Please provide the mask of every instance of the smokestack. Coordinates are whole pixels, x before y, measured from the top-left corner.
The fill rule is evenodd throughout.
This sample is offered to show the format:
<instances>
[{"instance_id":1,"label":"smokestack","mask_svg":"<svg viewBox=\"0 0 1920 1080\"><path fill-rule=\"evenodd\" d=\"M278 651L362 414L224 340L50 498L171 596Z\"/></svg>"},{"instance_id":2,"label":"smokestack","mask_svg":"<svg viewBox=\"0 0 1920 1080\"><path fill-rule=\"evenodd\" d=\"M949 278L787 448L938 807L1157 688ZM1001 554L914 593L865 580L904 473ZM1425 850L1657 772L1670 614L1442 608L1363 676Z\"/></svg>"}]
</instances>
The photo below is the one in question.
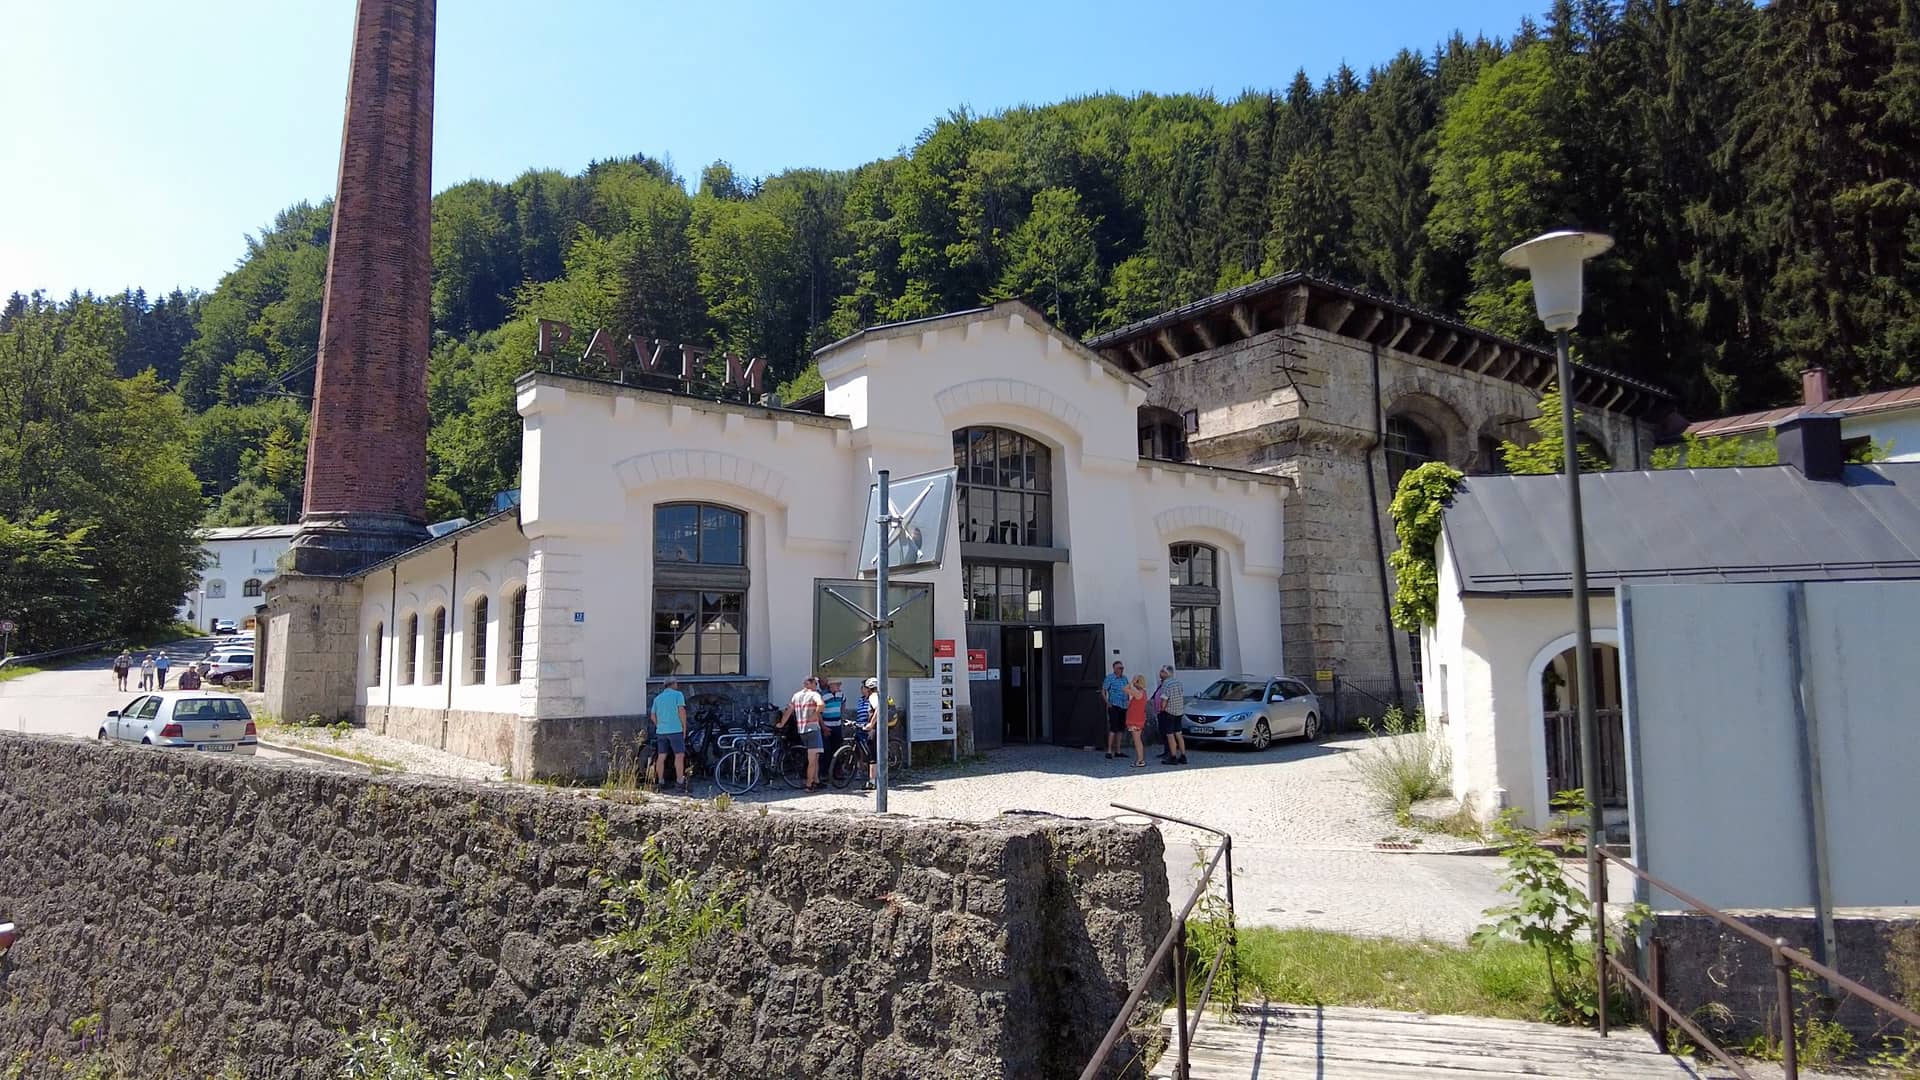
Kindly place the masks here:
<instances>
[{"instance_id":1,"label":"smokestack","mask_svg":"<svg viewBox=\"0 0 1920 1080\"><path fill-rule=\"evenodd\" d=\"M1805 369L1802 374L1803 403L1807 405L1819 405L1829 400L1830 390L1827 370L1818 366Z\"/></svg>"},{"instance_id":2,"label":"smokestack","mask_svg":"<svg viewBox=\"0 0 1920 1080\"><path fill-rule=\"evenodd\" d=\"M1796 467L1807 479L1822 481L1840 481L1846 461L1842 446L1841 417L1829 414L1811 413L1801 415L1780 423L1775 429L1775 439L1780 463Z\"/></svg>"}]
</instances>

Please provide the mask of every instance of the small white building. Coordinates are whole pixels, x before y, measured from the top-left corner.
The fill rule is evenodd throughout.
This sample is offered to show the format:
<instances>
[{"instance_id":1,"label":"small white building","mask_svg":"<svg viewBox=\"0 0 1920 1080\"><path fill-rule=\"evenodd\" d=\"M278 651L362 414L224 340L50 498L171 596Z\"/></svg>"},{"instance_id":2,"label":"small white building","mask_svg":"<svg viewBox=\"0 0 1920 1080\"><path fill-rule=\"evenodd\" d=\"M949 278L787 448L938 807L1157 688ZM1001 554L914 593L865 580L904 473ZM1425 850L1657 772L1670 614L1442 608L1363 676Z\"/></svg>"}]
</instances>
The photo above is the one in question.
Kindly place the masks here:
<instances>
[{"instance_id":1,"label":"small white building","mask_svg":"<svg viewBox=\"0 0 1920 1080\"><path fill-rule=\"evenodd\" d=\"M1765 467L1593 473L1581 476L1600 742L1600 801L1610 820L1625 820L1630 795L1615 584L1891 580L1920 578L1920 464L1845 465L1840 421L1832 417L1795 417L1777 425L1782 464ZM1423 630L1427 715L1452 750L1453 795L1483 820L1513 806L1531 826L1546 821L1552 793L1581 786L1577 733L1577 685L1565 477L1553 476L1469 476L1447 510L1437 552L1439 590L1435 622ZM1731 717L1701 717L1737 738ZM1752 657L1728 653L1723 664L1754 663Z\"/></svg>"},{"instance_id":2,"label":"small white building","mask_svg":"<svg viewBox=\"0 0 1920 1080\"><path fill-rule=\"evenodd\" d=\"M1833 398L1825 369L1815 368L1802 372L1802 404L1696 422L1688 426L1685 433L1702 438L1766 439L1779 424L1803 415L1829 415L1840 417L1842 441L1849 453L1870 441L1888 451L1884 461L1920 461L1920 386L1911 386L1849 397Z\"/></svg>"},{"instance_id":3,"label":"small white building","mask_svg":"<svg viewBox=\"0 0 1920 1080\"><path fill-rule=\"evenodd\" d=\"M214 620L230 620L238 627L251 627L256 610L263 602L264 585L274 577L278 557L287 549L299 525L265 525L209 528L200 531L205 559L195 588L182 601L177 617L203 630L210 629Z\"/></svg>"},{"instance_id":4,"label":"small white building","mask_svg":"<svg viewBox=\"0 0 1920 1080\"><path fill-rule=\"evenodd\" d=\"M1285 479L1263 474L1141 458L1138 431L1146 383L1053 327L1024 303L1007 304L868 330L819 350L824 412L762 406L540 371L521 377L518 404L524 423L521 504L356 574L360 598L359 714L372 728L505 765L517 775L590 774L603 768L609 740L632 736L662 675L676 672L694 700L784 701L812 667L815 579L855 577L867 495L878 468L900 477L957 467L959 486L942 569L909 577L934 584L934 637L953 641L974 660L958 707L962 745L987 747L1014 740L1088 746L1105 740L1095 684L1115 657L1151 679L1157 666L1177 660L1192 691L1218 673L1284 671L1279 595Z\"/></svg>"}]
</instances>

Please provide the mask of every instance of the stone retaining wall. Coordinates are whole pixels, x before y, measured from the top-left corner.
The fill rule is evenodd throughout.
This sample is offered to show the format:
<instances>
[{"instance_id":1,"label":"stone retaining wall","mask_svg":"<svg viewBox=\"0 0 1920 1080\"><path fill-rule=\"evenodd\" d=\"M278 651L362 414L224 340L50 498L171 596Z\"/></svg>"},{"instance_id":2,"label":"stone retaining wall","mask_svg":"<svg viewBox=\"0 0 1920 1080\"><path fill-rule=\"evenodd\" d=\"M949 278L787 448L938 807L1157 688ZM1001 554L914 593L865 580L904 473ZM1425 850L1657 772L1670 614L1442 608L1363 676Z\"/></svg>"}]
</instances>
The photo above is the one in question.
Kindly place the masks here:
<instances>
[{"instance_id":1,"label":"stone retaining wall","mask_svg":"<svg viewBox=\"0 0 1920 1080\"><path fill-rule=\"evenodd\" d=\"M634 874L642 841L655 836L676 864L744 899L745 929L703 949L689 974L706 1013L677 1075L692 1077L1040 1077L1076 1075L1170 921L1161 836L1151 829L1034 816L976 824L728 808L664 798L630 806L567 790L358 775L262 762L214 760L134 748L0 734L0 919L19 922L23 937L0 964L0 1047L36 1056L28 1075L50 1075L82 1048L73 1039L97 1015L103 1042L133 1076L207 1076L229 1066L250 1077L331 1076L335 1038L384 1010L409 1017L435 1037L590 1038L609 972L592 945L602 931L594 873Z\"/></svg>"}]
</instances>

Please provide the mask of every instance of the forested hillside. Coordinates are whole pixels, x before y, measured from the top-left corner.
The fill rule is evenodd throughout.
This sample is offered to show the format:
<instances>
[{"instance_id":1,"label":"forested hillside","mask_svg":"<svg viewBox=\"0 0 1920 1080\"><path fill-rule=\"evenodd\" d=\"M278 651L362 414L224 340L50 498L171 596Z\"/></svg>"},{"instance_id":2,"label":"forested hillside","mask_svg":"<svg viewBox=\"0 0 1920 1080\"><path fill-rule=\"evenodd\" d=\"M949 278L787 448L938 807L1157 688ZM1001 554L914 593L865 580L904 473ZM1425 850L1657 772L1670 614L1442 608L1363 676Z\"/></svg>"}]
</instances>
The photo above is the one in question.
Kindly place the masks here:
<instances>
[{"instance_id":1,"label":"forested hillside","mask_svg":"<svg viewBox=\"0 0 1920 1080\"><path fill-rule=\"evenodd\" d=\"M809 350L861 327L1021 296L1077 334L1106 329L1283 269L1305 268L1468 318L1519 338L1539 338L1524 280L1496 264L1500 250L1543 229L1571 224L1613 232L1620 245L1591 271L1584 358L1671 387L1696 417L1792 399L1798 368L1821 362L1845 392L1915 381L1920 315L1920 0L1627 0L1564 0L1505 39L1420 43L1364 73L1342 66L1317 84L1303 72L1236 97L1103 95L979 116L962 108L932 122L902 154L846 171L798 169L751 179L718 162L684 179L664 156L617 156L572 175L550 170L450 187L434 198L431 495L435 515L484 512L496 490L516 486L519 445L510 382L530 364L534 316L715 344L765 358L791 393L807 387ZM185 408L185 452L214 522L280 521L297 512L330 208L301 202L249 241L234 270L208 295L75 297L60 305L21 296L0 315L0 381L14 378L4 355L57 321L63 348L105 349L122 378L146 371ZM0 521L64 508L55 495L2 479ZM16 387L0 384L0 425L38 406Z\"/></svg>"}]
</instances>

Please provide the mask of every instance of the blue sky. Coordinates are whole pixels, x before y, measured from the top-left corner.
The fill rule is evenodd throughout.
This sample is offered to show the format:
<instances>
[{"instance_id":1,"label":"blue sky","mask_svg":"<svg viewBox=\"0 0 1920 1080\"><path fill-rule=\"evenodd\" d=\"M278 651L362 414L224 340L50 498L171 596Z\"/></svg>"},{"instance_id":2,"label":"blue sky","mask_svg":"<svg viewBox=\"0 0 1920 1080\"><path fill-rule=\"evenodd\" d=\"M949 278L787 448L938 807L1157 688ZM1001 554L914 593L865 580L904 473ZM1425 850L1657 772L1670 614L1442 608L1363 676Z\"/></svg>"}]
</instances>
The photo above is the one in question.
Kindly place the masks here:
<instances>
[{"instance_id":1,"label":"blue sky","mask_svg":"<svg viewBox=\"0 0 1920 1080\"><path fill-rule=\"evenodd\" d=\"M662 4L646 0L441 0L438 18L434 189L476 177L507 180L533 166L577 170L593 159L641 152L670 157L684 176L721 157L749 176L797 166L848 167L904 149L932 120L963 103L980 112L1094 92L1202 91L1230 98L1246 87L1283 87L1301 66L1317 81L1344 61L1363 72L1405 46L1427 49L1454 29L1503 37L1548 0L1309 0L1149 2L783 3L772 0ZM16 290L212 288L243 252L243 238L291 202L329 197L335 180L353 0L0 1L0 296Z\"/></svg>"}]
</instances>

